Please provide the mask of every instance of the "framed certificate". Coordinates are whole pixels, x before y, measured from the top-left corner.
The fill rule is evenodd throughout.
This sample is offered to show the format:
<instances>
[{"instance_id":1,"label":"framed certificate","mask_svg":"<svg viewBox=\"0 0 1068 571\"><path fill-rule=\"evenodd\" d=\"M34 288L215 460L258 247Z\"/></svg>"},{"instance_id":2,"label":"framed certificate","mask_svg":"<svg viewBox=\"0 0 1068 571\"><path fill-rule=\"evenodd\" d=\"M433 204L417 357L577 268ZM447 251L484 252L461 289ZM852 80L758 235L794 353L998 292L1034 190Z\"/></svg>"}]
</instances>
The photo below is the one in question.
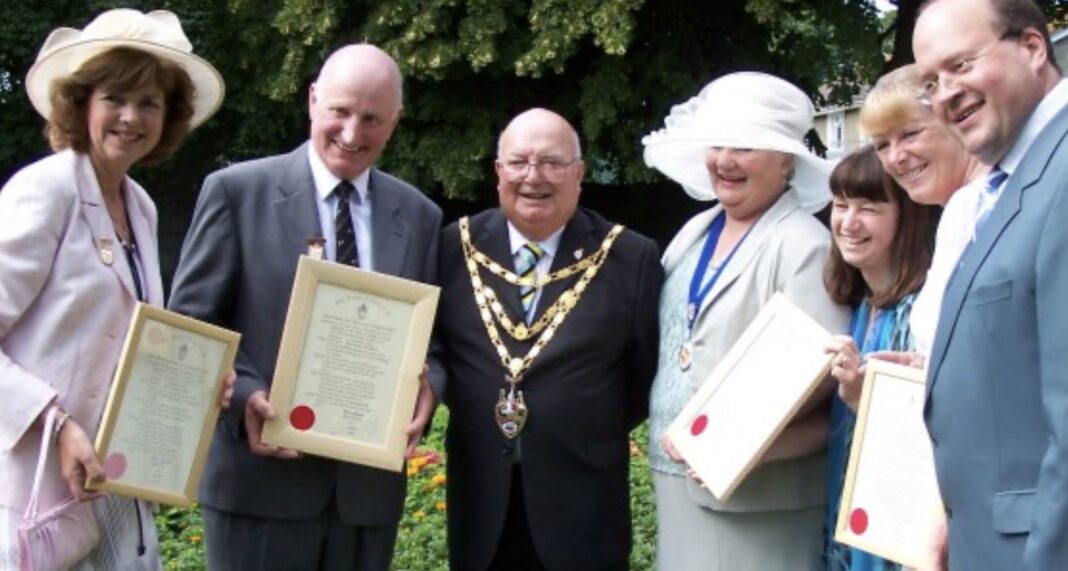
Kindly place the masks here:
<instances>
[{"instance_id":1,"label":"framed certificate","mask_svg":"<svg viewBox=\"0 0 1068 571\"><path fill-rule=\"evenodd\" d=\"M936 478L932 449L923 418L925 395L925 370L872 359L868 361L835 533L835 540L911 567L931 568L931 537L941 517L942 506Z\"/></svg>"},{"instance_id":2,"label":"framed certificate","mask_svg":"<svg viewBox=\"0 0 1068 571\"><path fill-rule=\"evenodd\" d=\"M107 481L92 488L162 503L186 506L192 504L219 411L218 400L222 382L232 369L240 335L157 307L137 304L105 408L95 444L97 454L103 463Z\"/></svg>"},{"instance_id":3,"label":"framed certificate","mask_svg":"<svg viewBox=\"0 0 1068 571\"><path fill-rule=\"evenodd\" d=\"M737 487L756 465L766 450L828 373L831 356L824 353L824 345L832 335L784 295L778 292L771 298L668 428L667 433L675 447L713 495L722 502L727 501Z\"/></svg>"},{"instance_id":4,"label":"framed certificate","mask_svg":"<svg viewBox=\"0 0 1068 571\"><path fill-rule=\"evenodd\" d=\"M394 471L401 470L407 438L404 430L411 420L419 387L418 377L425 363L440 288L399 278L302 256L298 267L270 395L277 416L264 424L263 440L268 443L312 454Z\"/></svg>"}]
</instances>

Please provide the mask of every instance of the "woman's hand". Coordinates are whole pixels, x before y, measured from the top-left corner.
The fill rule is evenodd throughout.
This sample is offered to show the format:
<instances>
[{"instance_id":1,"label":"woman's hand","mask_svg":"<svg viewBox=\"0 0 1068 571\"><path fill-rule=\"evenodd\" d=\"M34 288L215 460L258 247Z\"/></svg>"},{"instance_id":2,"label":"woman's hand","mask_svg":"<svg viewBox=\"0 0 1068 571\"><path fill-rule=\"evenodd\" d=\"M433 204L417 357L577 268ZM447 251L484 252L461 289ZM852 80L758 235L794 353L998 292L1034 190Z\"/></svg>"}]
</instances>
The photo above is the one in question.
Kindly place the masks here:
<instances>
[{"instance_id":1,"label":"woman's hand","mask_svg":"<svg viewBox=\"0 0 1068 571\"><path fill-rule=\"evenodd\" d=\"M664 450L670 459L678 463L685 463L685 461L675 448L669 436L665 433L661 438L661 445Z\"/></svg>"},{"instance_id":2,"label":"woman's hand","mask_svg":"<svg viewBox=\"0 0 1068 571\"><path fill-rule=\"evenodd\" d=\"M60 461L61 472L68 485L71 494L80 501L89 501L103 496L103 492L98 492L86 490L86 483L99 484L105 480L105 474L96 456L95 450L93 445L84 431L72 418L68 417L62 427L58 437L57 448Z\"/></svg>"},{"instance_id":3,"label":"woman's hand","mask_svg":"<svg viewBox=\"0 0 1068 571\"><path fill-rule=\"evenodd\" d=\"M863 363L858 349L852 337L839 335L832 338L824 348L825 353L832 354L831 369L830 374L838 383L838 393L840 397L853 411L857 410L862 390L864 370Z\"/></svg>"}]
</instances>

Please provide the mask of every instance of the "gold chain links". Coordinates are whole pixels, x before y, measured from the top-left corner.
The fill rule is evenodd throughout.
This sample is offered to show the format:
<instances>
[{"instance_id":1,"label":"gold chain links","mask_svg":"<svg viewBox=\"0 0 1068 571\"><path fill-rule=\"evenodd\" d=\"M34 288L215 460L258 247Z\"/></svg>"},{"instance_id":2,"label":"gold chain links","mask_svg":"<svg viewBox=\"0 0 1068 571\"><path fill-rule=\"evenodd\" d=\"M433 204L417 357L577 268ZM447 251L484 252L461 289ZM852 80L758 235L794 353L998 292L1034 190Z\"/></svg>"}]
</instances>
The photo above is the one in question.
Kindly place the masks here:
<instances>
[{"instance_id":1,"label":"gold chain links","mask_svg":"<svg viewBox=\"0 0 1068 571\"><path fill-rule=\"evenodd\" d=\"M604 239L599 250L587 258L538 280L526 280L536 287L582 272L578 281L560 295L537 321L529 327L523 323L515 324L506 314L493 289L483 283L477 270L480 265L510 283L523 284L518 275L508 271L476 249L471 242L468 216L458 220L463 251L475 298L484 327L504 366L512 378L518 381L580 300L589 283L597 275L616 239L625 228L621 225L614 226ZM512 357L503 342L494 321L494 317L515 340L524 341L541 333L524 358Z\"/></svg>"}]
</instances>

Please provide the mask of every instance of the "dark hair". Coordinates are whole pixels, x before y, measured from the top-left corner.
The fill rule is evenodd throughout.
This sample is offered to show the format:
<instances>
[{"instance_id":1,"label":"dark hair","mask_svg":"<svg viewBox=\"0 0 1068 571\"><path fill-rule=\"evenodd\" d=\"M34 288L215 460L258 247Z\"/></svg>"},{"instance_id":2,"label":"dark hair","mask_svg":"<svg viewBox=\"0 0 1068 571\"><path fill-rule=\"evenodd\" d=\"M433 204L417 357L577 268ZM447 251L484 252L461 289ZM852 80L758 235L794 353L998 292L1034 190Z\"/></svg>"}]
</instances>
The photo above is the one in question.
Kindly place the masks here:
<instances>
[{"instance_id":1,"label":"dark hair","mask_svg":"<svg viewBox=\"0 0 1068 571\"><path fill-rule=\"evenodd\" d=\"M830 186L834 198L855 198L896 204L899 209L898 224L891 244L890 261L893 274L888 286L882 292L872 292L862 276L860 270L846 262L834 239L824 270L824 284L831 298L838 304L856 306L868 296L873 307L883 308L891 306L907 295L916 291L923 285L932 258L932 242L931 238L932 218L935 207L919 204L909 199L907 193L884 171L873 146L867 145L847 156L832 170Z\"/></svg>"},{"instance_id":2,"label":"dark hair","mask_svg":"<svg viewBox=\"0 0 1068 571\"><path fill-rule=\"evenodd\" d=\"M1047 51L1048 61L1059 73L1060 69L1057 62L1054 47L1049 32L1047 19L1038 5L1033 0L986 0L991 8L994 15L993 23L995 34L1002 38L1018 37L1027 29L1034 29L1042 35ZM926 0L921 5L917 13L917 19L929 7L939 0Z\"/></svg>"},{"instance_id":3,"label":"dark hair","mask_svg":"<svg viewBox=\"0 0 1068 571\"><path fill-rule=\"evenodd\" d=\"M143 51L129 48L115 48L89 58L75 73L53 80L50 91L51 114L44 131L53 150L57 151L69 148L79 152L87 152L90 145L87 121L87 102L94 89L100 85L119 91L129 91L155 85L163 90L165 106L164 122L159 142L140 162L150 164L167 158L178 148L190 129L195 89L187 73L177 65Z\"/></svg>"}]
</instances>

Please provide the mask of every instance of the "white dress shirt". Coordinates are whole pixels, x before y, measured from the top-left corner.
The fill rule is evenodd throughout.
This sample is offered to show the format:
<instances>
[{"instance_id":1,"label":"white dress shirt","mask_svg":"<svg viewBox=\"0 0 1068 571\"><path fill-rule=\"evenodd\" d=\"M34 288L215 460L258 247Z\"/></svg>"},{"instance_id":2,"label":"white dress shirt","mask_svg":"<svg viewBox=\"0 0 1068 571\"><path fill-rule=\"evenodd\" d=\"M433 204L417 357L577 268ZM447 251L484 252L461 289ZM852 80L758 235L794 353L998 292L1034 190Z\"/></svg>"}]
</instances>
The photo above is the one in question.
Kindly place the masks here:
<instances>
[{"instance_id":1,"label":"white dress shirt","mask_svg":"<svg viewBox=\"0 0 1068 571\"><path fill-rule=\"evenodd\" d=\"M335 220L339 197L333 191L341 179L329 171L315 150L314 145L308 145L309 162L315 185L316 202L322 235L325 242L325 259L336 260L336 237ZM368 270L374 270L372 245L371 218L372 201L369 192L369 168L357 177L349 181L357 191L349 196L349 204L355 232L358 259L360 268Z\"/></svg>"}]
</instances>

